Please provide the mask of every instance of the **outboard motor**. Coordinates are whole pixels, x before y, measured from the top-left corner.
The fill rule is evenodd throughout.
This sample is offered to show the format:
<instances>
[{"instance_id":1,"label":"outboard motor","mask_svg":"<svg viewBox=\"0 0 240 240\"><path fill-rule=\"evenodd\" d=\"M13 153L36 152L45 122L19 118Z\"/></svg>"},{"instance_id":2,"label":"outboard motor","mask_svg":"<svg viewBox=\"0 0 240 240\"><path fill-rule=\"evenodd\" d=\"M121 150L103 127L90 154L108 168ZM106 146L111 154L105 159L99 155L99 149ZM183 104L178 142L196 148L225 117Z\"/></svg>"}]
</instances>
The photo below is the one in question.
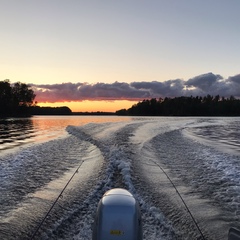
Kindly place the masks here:
<instances>
[{"instance_id":1,"label":"outboard motor","mask_svg":"<svg viewBox=\"0 0 240 240\"><path fill-rule=\"evenodd\" d=\"M97 213L95 219L93 229L93 240L115 240L113 239L122 240L142 240L142 224L140 211L139 206L137 202L131 193L124 189L120 188L116 188L108 191L104 194L98 205Z\"/></svg>"}]
</instances>

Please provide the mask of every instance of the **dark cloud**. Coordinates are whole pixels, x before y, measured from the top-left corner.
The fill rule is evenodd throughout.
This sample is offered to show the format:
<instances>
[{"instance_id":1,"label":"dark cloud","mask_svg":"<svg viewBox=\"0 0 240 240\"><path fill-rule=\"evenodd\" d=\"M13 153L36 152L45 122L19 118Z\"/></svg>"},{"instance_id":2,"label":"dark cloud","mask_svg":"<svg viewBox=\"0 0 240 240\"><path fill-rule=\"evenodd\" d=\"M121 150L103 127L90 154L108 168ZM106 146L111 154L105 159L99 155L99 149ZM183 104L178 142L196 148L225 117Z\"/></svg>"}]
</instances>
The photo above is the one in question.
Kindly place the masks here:
<instances>
[{"instance_id":1,"label":"dark cloud","mask_svg":"<svg viewBox=\"0 0 240 240\"><path fill-rule=\"evenodd\" d=\"M230 95L234 96L238 98L240 98L240 74L237 75L229 77L226 81L226 90L228 93L228 95Z\"/></svg>"},{"instance_id":2,"label":"dark cloud","mask_svg":"<svg viewBox=\"0 0 240 240\"><path fill-rule=\"evenodd\" d=\"M140 91L144 91L148 93L149 97L159 97L166 96L171 97L178 96L183 94L184 82L183 80L177 79L175 80L170 80L163 82L154 81L150 82L134 82L130 84L131 86Z\"/></svg>"},{"instance_id":3,"label":"dark cloud","mask_svg":"<svg viewBox=\"0 0 240 240\"><path fill-rule=\"evenodd\" d=\"M193 87L198 88L203 91L206 92L210 90L210 89L214 89L219 80L220 80L224 79L219 75L216 75L212 73L206 73L208 74L203 74L190 79L187 81L186 81L185 85L188 87Z\"/></svg>"},{"instance_id":4,"label":"dark cloud","mask_svg":"<svg viewBox=\"0 0 240 240\"><path fill-rule=\"evenodd\" d=\"M235 83L240 84L240 74L234 76L227 78L229 79L227 80Z\"/></svg>"},{"instance_id":5,"label":"dark cloud","mask_svg":"<svg viewBox=\"0 0 240 240\"><path fill-rule=\"evenodd\" d=\"M36 99L39 102L58 102L67 101L65 102L73 101L96 100L126 100L139 101L143 99L151 98L187 96L193 95L194 96L217 95L228 97L232 95L236 97L240 97L240 74L224 79L222 76L211 73L207 73L192 78L186 81L179 79L169 80L162 82L157 81L147 82L135 82L129 83L121 82L88 84L90 83L67 83L47 85L38 85L32 84L33 90L37 96Z\"/></svg>"}]
</instances>

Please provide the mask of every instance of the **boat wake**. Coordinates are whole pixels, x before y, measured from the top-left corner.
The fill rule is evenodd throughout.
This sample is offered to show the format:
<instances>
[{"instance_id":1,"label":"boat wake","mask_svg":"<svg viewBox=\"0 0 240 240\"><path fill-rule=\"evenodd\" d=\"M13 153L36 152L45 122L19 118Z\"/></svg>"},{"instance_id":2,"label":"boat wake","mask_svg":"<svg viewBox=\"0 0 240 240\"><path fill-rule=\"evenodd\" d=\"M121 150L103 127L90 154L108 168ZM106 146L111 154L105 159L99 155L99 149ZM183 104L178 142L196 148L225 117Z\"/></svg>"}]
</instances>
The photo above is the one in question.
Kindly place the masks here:
<instances>
[{"instance_id":1,"label":"boat wake","mask_svg":"<svg viewBox=\"0 0 240 240\"><path fill-rule=\"evenodd\" d=\"M199 126L203 127L202 120L186 118L179 119L169 118L162 118L160 122L157 118L141 118L130 121L99 123L90 123L83 126L67 126L68 136L27 148L23 151L1 161L2 167L1 174L12 175L12 181L3 183L12 185L14 195L14 185L18 180L22 186L26 186L28 190L23 190L23 194L17 194L13 204L7 202L7 193L5 201L1 200L3 207L0 215L5 217L0 226L1 239L30 238L35 239L80 239L88 240L92 238L92 227L98 204L105 192L113 188L124 188L132 194L139 204L142 216L143 232L143 239L227 239L228 230L231 226L239 228L240 194L240 166L239 155L222 152L212 144L207 145L194 136ZM205 120L204 125L220 125L219 121L209 121ZM26 174L27 178L21 178L21 174ZM6 185L1 189L9 189ZM25 220L19 224L20 218Z\"/></svg>"}]
</instances>

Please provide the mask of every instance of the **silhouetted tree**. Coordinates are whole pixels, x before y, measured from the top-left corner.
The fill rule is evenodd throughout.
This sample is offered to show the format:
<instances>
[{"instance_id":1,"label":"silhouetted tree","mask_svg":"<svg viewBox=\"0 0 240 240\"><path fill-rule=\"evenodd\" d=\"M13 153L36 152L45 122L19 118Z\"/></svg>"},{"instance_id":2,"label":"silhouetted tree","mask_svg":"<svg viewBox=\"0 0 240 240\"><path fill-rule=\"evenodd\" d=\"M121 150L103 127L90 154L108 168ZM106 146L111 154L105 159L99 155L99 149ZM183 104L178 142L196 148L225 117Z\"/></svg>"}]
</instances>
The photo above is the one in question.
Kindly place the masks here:
<instances>
[{"instance_id":1,"label":"silhouetted tree","mask_svg":"<svg viewBox=\"0 0 240 240\"><path fill-rule=\"evenodd\" d=\"M10 109L10 106L12 102L12 91L11 86L9 80L3 80L5 81L0 81L0 115L2 115L4 113L9 113Z\"/></svg>"},{"instance_id":2,"label":"silhouetted tree","mask_svg":"<svg viewBox=\"0 0 240 240\"><path fill-rule=\"evenodd\" d=\"M27 107L32 105L35 97L34 91L27 86L27 85L23 83L18 82L14 84L12 88L12 92L14 104L16 104L18 106L27 106Z\"/></svg>"},{"instance_id":3,"label":"silhouetted tree","mask_svg":"<svg viewBox=\"0 0 240 240\"><path fill-rule=\"evenodd\" d=\"M9 116L24 115L28 114L29 106L32 106L34 101L35 95L32 89L28 86L25 84L18 82L12 85L11 85L9 80L3 80L5 81L0 81L0 115L3 116Z\"/></svg>"}]
</instances>

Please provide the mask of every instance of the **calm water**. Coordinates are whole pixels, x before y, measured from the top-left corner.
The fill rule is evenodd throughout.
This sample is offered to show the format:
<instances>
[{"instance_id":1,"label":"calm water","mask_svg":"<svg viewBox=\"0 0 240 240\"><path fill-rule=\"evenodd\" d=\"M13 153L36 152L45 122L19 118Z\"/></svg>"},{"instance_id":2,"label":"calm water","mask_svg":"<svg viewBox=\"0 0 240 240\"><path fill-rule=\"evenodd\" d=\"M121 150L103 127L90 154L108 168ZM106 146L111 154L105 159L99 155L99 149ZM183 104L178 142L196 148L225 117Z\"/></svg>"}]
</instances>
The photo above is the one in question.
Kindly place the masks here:
<instances>
[{"instance_id":1,"label":"calm water","mask_svg":"<svg viewBox=\"0 0 240 240\"><path fill-rule=\"evenodd\" d=\"M62 116L36 116L31 118L13 118L5 120L5 119L0 120L0 153L4 153L1 150L13 149L16 150L16 147L23 146L26 144L47 141L54 138L65 136L67 133L64 129L69 125L74 125L78 126L93 122L98 123L109 121L112 122L119 121L123 121L128 118L105 117L99 116Z\"/></svg>"},{"instance_id":2,"label":"calm water","mask_svg":"<svg viewBox=\"0 0 240 240\"><path fill-rule=\"evenodd\" d=\"M91 239L91 228L98 202L106 190L116 187L123 187L129 190L139 202L142 214L144 239L148 240L159 239L199 239L202 233L206 239L227 239L227 233L230 226L240 227L240 118L177 118L157 117L153 118L145 117L138 118L97 116L49 117L44 116L25 119L18 119L0 120L0 235L0 239L39 239ZM197 228L174 187L175 186L198 224ZM56 199L58 199L47 218L42 222L46 214L53 205ZM58 200L59 195L73 175L72 180Z\"/></svg>"}]
</instances>

